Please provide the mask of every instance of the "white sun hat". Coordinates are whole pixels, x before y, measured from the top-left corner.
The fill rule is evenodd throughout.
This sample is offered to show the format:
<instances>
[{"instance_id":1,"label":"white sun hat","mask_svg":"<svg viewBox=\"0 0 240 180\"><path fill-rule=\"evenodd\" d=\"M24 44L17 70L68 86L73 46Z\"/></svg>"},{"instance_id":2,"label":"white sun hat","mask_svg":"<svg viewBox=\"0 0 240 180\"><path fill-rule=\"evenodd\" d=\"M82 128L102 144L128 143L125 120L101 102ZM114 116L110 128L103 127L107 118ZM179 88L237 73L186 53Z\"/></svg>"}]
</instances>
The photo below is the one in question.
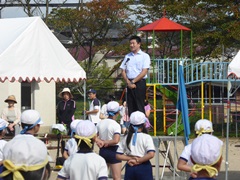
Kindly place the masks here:
<instances>
[{"instance_id":1,"label":"white sun hat","mask_svg":"<svg viewBox=\"0 0 240 180\"><path fill-rule=\"evenodd\" d=\"M63 93L66 92L68 92L70 96L70 98L73 98L73 96L69 88L65 88L59 93L59 97L62 98L63 97Z\"/></svg>"},{"instance_id":2,"label":"white sun hat","mask_svg":"<svg viewBox=\"0 0 240 180\"><path fill-rule=\"evenodd\" d=\"M110 101L107 105L107 111L116 112L118 112L120 108L119 103L115 101Z\"/></svg>"},{"instance_id":3,"label":"white sun hat","mask_svg":"<svg viewBox=\"0 0 240 180\"><path fill-rule=\"evenodd\" d=\"M62 124L54 124L51 126L52 132L53 134L57 134L62 133L60 134L65 134L67 131L66 127Z\"/></svg>"},{"instance_id":4,"label":"white sun hat","mask_svg":"<svg viewBox=\"0 0 240 180\"><path fill-rule=\"evenodd\" d=\"M83 121L82 120L76 119L77 120L73 120L70 125L71 131L71 137L73 137L73 134L76 133L76 128L79 122Z\"/></svg>"},{"instance_id":5,"label":"white sun hat","mask_svg":"<svg viewBox=\"0 0 240 180\"><path fill-rule=\"evenodd\" d=\"M38 111L30 109L31 110L25 110L21 115L21 123L29 124L31 125L35 124L35 125L39 124L43 124L43 121L41 120L40 113Z\"/></svg>"},{"instance_id":6,"label":"white sun hat","mask_svg":"<svg viewBox=\"0 0 240 180\"><path fill-rule=\"evenodd\" d=\"M34 137L35 136L25 135L17 135L4 146L3 153L3 165L6 169L1 175L2 177L6 176L10 173L14 173L13 174L14 179L24 179L19 171L23 171L27 169L27 171L34 171L42 168L45 167L48 162L48 157L46 145L40 140Z\"/></svg>"},{"instance_id":7,"label":"white sun hat","mask_svg":"<svg viewBox=\"0 0 240 180\"><path fill-rule=\"evenodd\" d=\"M93 145L91 142L91 139L96 135L97 131L96 127L94 123L88 120L84 120L82 121L77 124L76 131L74 137L78 139L79 139L78 145L78 147L81 142L82 139L91 149Z\"/></svg>"},{"instance_id":8,"label":"white sun hat","mask_svg":"<svg viewBox=\"0 0 240 180\"><path fill-rule=\"evenodd\" d=\"M120 108L119 103L115 101L110 101L107 105L107 111L109 115L110 116L114 116L118 111L119 113Z\"/></svg>"},{"instance_id":9,"label":"white sun hat","mask_svg":"<svg viewBox=\"0 0 240 180\"><path fill-rule=\"evenodd\" d=\"M77 119L76 119L72 121L70 125L71 130L75 132L76 127L78 123L82 121L83 120Z\"/></svg>"},{"instance_id":10,"label":"white sun hat","mask_svg":"<svg viewBox=\"0 0 240 180\"><path fill-rule=\"evenodd\" d=\"M146 117L144 113L139 111L137 111L133 112L130 116L130 123L133 125L137 125L144 124L146 121Z\"/></svg>"},{"instance_id":11,"label":"white sun hat","mask_svg":"<svg viewBox=\"0 0 240 180\"><path fill-rule=\"evenodd\" d=\"M138 131L139 127L138 125L144 124L146 122L146 118L145 114L139 111L134 111L136 112L131 113L130 118L130 124L134 125L131 127L134 129L134 133L132 141L132 145L135 146L136 144Z\"/></svg>"},{"instance_id":12,"label":"white sun hat","mask_svg":"<svg viewBox=\"0 0 240 180\"><path fill-rule=\"evenodd\" d=\"M23 123L28 125L30 126L25 126L23 130L19 133L22 134L26 133L26 132L34 127L39 124L43 124L43 120L42 122L39 112L35 110L29 109L31 110L25 110L21 115L21 123Z\"/></svg>"},{"instance_id":13,"label":"white sun hat","mask_svg":"<svg viewBox=\"0 0 240 180\"><path fill-rule=\"evenodd\" d=\"M5 120L0 118L0 131L6 128L7 128L8 122Z\"/></svg>"},{"instance_id":14,"label":"white sun hat","mask_svg":"<svg viewBox=\"0 0 240 180\"><path fill-rule=\"evenodd\" d=\"M76 134L83 137L94 137L92 136L96 135L97 130L95 125L89 120L83 120L77 124L76 130Z\"/></svg>"},{"instance_id":15,"label":"white sun hat","mask_svg":"<svg viewBox=\"0 0 240 180\"><path fill-rule=\"evenodd\" d=\"M195 130L196 134L201 135L204 133L212 133L213 131L213 129L212 122L206 119L202 119L198 120L195 124Z\"/></svg>"},{"instance_id":16,"label":"white sun hat","mask_svg":"<svg viewBox=\"0 0 240 180\"><path fill-rule=\"evenodd\" d=\"M203 135L198 137L192 142L191 149L191 157L195 164L192 168L195 171L199 171L203 169L204 169L209 173L210 177L212 177L218 173L217 169L211 166L217 163L220 159L222 155L222 150L223 142L215 136L207 134L203 134Z\"/></svg>"}]
</instances>

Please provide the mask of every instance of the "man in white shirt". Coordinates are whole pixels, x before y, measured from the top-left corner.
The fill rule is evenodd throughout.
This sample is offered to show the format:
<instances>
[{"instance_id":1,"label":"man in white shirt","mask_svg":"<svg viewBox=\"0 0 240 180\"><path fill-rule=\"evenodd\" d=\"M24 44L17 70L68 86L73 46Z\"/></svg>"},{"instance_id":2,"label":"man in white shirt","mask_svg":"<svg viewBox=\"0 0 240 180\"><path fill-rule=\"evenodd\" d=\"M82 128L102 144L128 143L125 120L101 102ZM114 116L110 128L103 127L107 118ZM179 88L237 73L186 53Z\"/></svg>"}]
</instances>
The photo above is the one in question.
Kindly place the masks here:
<instances>
[{"instance_id":1,"label":"man in white shirt","mask_svg":"<svg viewBox=\"0 0 240 180\"><path fill-rule=\"evenodd\" d=\"M140 111L144 113L145 113L144 106L144 102L146 95L146 81L148 70L150 67L150 56L146 53L141 50L141 38L137 36L132 36L129 41L130 42L130 46L131 52L126 55L120 67L122 70L122 76L127 85L127 97L128 115L130 116L132 112L136 111Z\"/></svg>"},{"instance_id":2,"label":"man in white shirt","mask_svg":"<svg viewBox=\"0 0 240 180\"><path fill-rule=\"evenodd\" d=\"M89 99L93 100L92 101L90 105L89 111L86 111L86 115L88 115L88 119L94 123L96 126L97 124L100 120L100 113L101 105L99 100L97 99L96 94L96 90L92 89L91 88L88 92Z\"/></svg>"}]
</instances>

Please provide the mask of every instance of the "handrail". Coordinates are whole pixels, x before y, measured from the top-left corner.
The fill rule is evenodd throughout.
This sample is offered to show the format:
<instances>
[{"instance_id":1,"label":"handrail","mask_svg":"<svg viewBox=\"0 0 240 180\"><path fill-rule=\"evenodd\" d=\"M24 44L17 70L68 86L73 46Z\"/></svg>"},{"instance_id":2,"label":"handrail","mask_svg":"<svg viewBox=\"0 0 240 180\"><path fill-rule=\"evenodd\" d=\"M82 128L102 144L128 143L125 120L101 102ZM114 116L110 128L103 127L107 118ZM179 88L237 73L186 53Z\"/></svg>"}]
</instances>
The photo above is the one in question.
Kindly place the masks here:
<instances>
[{"instance_id":1,"label":"handrail","mask_svg":"<svg viewBox=\"0 0 240 180\"><path fill-rule=\"evenodd\" d=\"M152 66L156 69L151 69L150 72L154 72L154 73L148 81L150 83L159 83L162 85L178 85L178 66L180 61L183 61L184 74L185 78L185 84L187 85L202 82L227 82L228 80L227 75L229 62L196 62L196 63L189 59L155 59L151 61L156 65ZM157 82L154 82L150 79L156 79ZM155 78L152 77L155 76Z\"/></svg>"}]
</instances>

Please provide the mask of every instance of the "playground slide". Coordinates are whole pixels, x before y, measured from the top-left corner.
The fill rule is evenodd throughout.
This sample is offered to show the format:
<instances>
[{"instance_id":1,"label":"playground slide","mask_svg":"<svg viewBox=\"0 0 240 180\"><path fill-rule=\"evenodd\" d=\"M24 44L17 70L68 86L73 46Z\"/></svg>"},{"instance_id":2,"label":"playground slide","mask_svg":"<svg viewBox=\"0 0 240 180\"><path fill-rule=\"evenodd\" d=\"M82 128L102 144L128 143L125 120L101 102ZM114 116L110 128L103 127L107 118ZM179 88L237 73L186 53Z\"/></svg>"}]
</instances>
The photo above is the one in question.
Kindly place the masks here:
<instances>
[{"instance_id":1,"label":"playground slide","mask_svg":"<svg viewBox=\"0 0 240 180\"><path fill-rule=\"evenodd\" d=\"M174 90L176 91L168 89L168 87L160 85L158 89L159 89L162 94L166 94L164 95L169 99L170 99L176 106L178 97L177 88L173 86L171 86L172 89L176 89ZM175 133L176 122L174 122L174 123L170 125L167 129L167 134L170 135L174 135ZM178 125L177 132L178 134L182 132L184 130L184 126L181 120L181 116L179 117L178 118Z\"/></svg>"}]
</instances>

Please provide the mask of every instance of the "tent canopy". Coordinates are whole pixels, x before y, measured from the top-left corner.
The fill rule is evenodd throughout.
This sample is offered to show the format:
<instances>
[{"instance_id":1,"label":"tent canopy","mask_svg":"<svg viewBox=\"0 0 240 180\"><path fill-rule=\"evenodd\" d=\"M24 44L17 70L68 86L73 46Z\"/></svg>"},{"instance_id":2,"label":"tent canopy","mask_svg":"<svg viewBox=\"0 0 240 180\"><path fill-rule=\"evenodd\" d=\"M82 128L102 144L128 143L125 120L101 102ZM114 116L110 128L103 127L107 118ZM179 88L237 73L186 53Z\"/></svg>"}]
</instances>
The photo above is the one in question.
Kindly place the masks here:
<instances>
[{"instance_id":1,"label":"tent canopy","mask_svg":"<svg viewBox=\"0 0 240 180\"><path fill-rule=\"evenodd\" d=\"M0 47L0 82L4 82L7 78L10 82L17 81L45 81L49 82L52 80L56 82L78 82L83 79L86 79L86 73L51 31L42 20L40 17L28 17L25 18L0 19L0 40L1 38Z\"/></svg>"},{"instance_id":2,"label":"tent canopy","mask_svg":"<svg viewBox=\"0 0 240 180\"><path fill-rule=\"evenodd\" d=\"M167 18L164 17L160 19L142 27L137 30L140 31L182 31L180 30L186 31L190 31L192 30L188 28L177 23L172 21Z\"/></svg>"},{"instance_id":3,"label":"tent canopy","mask_svg":"<svg viewBox=\"0 0 240 180\"><path fill-rule=\"evenodd\" d=\"M240 78L240 51L239 51L236 56L235 56L231 62L228 67L228 76L233 75L238 78Z\"/></svg>"}]
</instances>

